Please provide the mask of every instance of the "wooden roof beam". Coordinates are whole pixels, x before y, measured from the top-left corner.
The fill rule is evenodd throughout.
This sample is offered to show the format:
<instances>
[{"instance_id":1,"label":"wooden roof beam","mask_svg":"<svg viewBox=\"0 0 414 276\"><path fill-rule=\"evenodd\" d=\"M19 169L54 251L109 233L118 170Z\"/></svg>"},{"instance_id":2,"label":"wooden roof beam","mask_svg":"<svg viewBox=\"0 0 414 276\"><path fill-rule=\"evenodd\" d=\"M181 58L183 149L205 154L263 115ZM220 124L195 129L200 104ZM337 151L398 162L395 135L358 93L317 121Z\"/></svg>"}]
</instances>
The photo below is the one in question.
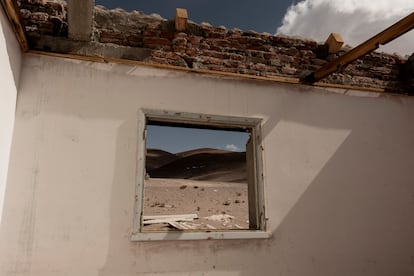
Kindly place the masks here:
<instances>
[{"instance_id":1,"label":"wooden roof beam","mask_svg":"<svg viewBox=\"0 0 414 276\"><path fill-rule=\"evenodd\" d=\"M345 54L334 60L326 64L319 69L305 77L303 81L312 83L318 81L341 69L345 66L354 61L362 56L371 52L379 47L379 45L383 45L393 40L409 31L414 28L414 12L413 12L396 23L363 43L354 48Z\"/></svg>"},{"instance_id":2,"label":"wooden roof beam","mask_svg":"<svg viewBox=\"0 0 414 276\"><path fill-rule=\"evenodd\" d=\"M19 9L15 0L0 0L2 6L12 26L22 50L25 52L29 50L29 46L26 38L25 29L22 23L20 15Z\"/></svg>"}]
</instances>

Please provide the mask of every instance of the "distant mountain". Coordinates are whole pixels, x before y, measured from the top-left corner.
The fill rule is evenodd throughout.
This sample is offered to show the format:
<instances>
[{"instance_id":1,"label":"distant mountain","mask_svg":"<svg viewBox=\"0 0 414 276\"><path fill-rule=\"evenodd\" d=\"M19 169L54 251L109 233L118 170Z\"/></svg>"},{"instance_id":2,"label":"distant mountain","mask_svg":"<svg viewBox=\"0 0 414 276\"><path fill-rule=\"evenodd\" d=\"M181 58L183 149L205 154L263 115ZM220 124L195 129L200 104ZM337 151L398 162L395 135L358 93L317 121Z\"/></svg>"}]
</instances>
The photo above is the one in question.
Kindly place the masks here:
<instances>
[{"instance_id":1,"label":"distant mountain","mask_svg":"<svg viewBox=\"0 0 414 276\"><path fill-rule=\"evenodd\" d=\"M151 171L171 162L179 158L179 157L174 154L158 149L149 149L151 148L147 149L146 158L146 168L147 172Z\"/></svg>"},{"instance_id":2,"label":"distant mountain","mask_svg":"<svg viewBox=\"0 0 414 276\"><path fill-rule=\"evenodd\" d=\"M158 149L147 149L146 170L150 177L159 178L172 178L229 182L247 182L246 163L246 152L236 152L207 148L202 148L174 154Z\"/></svg>"}]
</instances>

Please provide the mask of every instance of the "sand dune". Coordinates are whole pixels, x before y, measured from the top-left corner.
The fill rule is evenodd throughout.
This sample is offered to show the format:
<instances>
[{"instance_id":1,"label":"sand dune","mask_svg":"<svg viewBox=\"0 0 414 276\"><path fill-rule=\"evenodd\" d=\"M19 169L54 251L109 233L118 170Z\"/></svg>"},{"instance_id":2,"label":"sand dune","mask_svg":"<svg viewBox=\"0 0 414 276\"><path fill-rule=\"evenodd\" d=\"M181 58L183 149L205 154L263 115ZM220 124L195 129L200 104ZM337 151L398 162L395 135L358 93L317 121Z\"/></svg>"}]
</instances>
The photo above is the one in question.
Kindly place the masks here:
<instances>
[{"instance_id":1,"label":"sand dune","mask_svg":"<svg viewBox=\"0 0 414 276\"><path fill-rule=\"evenodd\" d=\"M153 170L171 162L175 160L179 157L174 154L158 149L147 149L146 160L146 170L149 171Z\"/></svg>"},{"instance_id":2,"label":"sand dune","mask_svg":"<svg viewBox=\"0 0 414 276\"><path fill-rule=\"evenodd\" d=\"M247 182L246 165L246 156L245 152L235 152L223 150L207 148L202 148L174 154L158 149L147 149L146 169L150 177L161 178L167 178L186 179L212 181L235 182Z\"/></svg>"}]
</instances>

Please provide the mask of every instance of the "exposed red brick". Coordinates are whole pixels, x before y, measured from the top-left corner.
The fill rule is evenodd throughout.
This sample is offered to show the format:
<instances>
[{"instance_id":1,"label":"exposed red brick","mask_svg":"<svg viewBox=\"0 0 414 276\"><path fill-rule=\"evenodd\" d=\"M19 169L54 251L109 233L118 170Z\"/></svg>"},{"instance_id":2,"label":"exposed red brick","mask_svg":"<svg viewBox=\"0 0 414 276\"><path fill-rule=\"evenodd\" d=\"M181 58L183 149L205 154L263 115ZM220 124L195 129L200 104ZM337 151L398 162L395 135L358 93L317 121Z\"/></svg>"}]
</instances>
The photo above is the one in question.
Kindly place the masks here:
<instances>
[{"instance_id":1,"label":"exposed red brick","mask_svg":"<svg viewBox=\"0 0 414 276\"><path fill-rule=\"evenodd\" d=\"M245 32L236 29L228 30L223 27L213 27L206 24L198 25L192 22L187 32L174 32L173 25L169 22L147 17L141 22L137 16L124 11L112 11L95 8L95 38L101 43L111 43L133 47L142 47L154 49L150 58L150 62L180 66L264 76L268 75L275 76L280 75L297 77L319 68L328 62L344 54L347 50L343 49L337 54L331 55L324 59L317 59L314 51L318 45L315 41L283 36L275 36L267 34L261 34L251 31ZM402 90L401 85L398 78L399 66L402 62L402 57L374 52L359 59L323 81L333 83ZM66 14L66 3L37 0L21 0L20 12L24 20L29 39L38 39L39 34L58 35L63 36L65 32L59 29L67 27ZM106 20L112 20L121 26L105 24ZM124 15L127 20L118 20ZM131 30L127 30L130 24Z\"/></svg>"},{"instance_id":2,"label":"exposed red brick","mask_svg":"<svg viewBox=\"0 0 414 276\"><path fill-rule=\"evenodd\" d=\"M215 32L208 32L206 35L207 38L217 38L222 39L226 37L226 34L225 33Z\"/></svg>"},{"instance_id":3,"label":"exposed red brick","mask_svg":"<svg viewBox=\"0 0 414 276\"><path fill-rule=\"evenodd\" d=\"M186 38L189 36L187 34L183 32L178 32L180 33L175 33L174 36L176 38Z\"/></svg>"},{"instance_id":4,"label":"exposed red brick","mask_svg":"<svg viewBox=\"0 0 414 276\"><path fill-rule=\"evenodd\" d=\"M176 45L172 46L174 52L179 53L185 53L186 51L186 47L180 46L174 46Z\"/></svg>"},{"instance_id":5,"label":"exposed red brick","mask_svg":"<svg viewBox=\"0 0 414 276\"><path fill-rule=\"evenodd\" d=\"M186 49L186 54L190 55L191 56L196 56L200 55L202 51L200 49L196 48L193 48L191 47Z\"/></svg>"},{"instance_id":6,"label":"exposed red brick","mask_svg":"<svg viewBox=\"0 0 414 276\"><path fill-rule=\"evenodd\" d=\"M216 46L212 45L210 45L209 50L213 51L222 52L223 52L223 48L221 47Z\"/></svg>"},{"instance_id":7,"label":"exposed red brick","mask_svg":"<svg viewBox=\"0 0 414 276\"><path fill-rule=\"evenodd\" d=\"M160 23L150 23L148 24L146 29L149 30L161 30L161 28Z\"/></svg>"},{"instance_id":8,"label":"exposed red brick","mask_svg":"<svg viewBox=\"0 0 414 276\"><path fill-rule=\"evenodd\" d=\"M233 54L232 53L228 54L228 57L232 60L241 61L245 59L245 57L241 55L237 54Z\"/></svg>"},{"instance_id":9,"label":"exposed red brick","mask_svg":"<svg viewBox=\"0 0 414 276\"><path fill-rule=\"evenodd\" d=\"M226 60L223 62L224 66L232 68L232 67L234 68L238 68L241 62L239 61L230 60Z\"/></svg>"},{"instance_id":10,"label":"exposed red brick","mask_svg":"<svg viewBox=\"0 0 414 276\"><path fill-rule=\"evenodd\" d=\"M126 38L129 43L132 47L142 46L143 41L143 37L140 35L128 35Z\"/></svg>"},{"instance_id":11,"label":"exposed red brick","mask_svg":"<svg viewBox=\"0 0 414 276\"><path fill-rule=\"evenodd\" d=\"M233 73L238 73L238 69L236 68L225 67L213 65L208 65L208 69L211 70L224 72Z\"/></svg>"},{"instance_id":12,"label":"exposed red brick","mask_svg":"<svg viewBox=\"0 0 414 276\"><path fill-rule=\"evenodd\" d=\"M249 45L245 47L247 48L245 49L252 50L261 51L265 51L269 49L269 46L267 45Z\"/></svg>"},{"instance_id":13,"label":"exposed red brick","mask_svg":"<svg viewBox=\"0 0 414 276\"><path fill-rule=\"evenodd\" d=\"M196 43L194 46L201 50L206 50L210 49L210 46L208 44L204 43L201 43L197 45Z\"/></svg>"},{"instance_id":14,"label":"exposed red brick","mask_svg":"<svg viewBox=\"0 0 414 276\"><path fill-rule=\"evenodd\" d=\"M276 67L272 66L265 66L265 71L268 72L275 73L279 73L279 71Z\"/></svg>"},{"instance_id":15,"label":"exposed red brick","mask_svg":"<svg viewBox=\"0 0 414 276\"><path fill-rule=\"evenodd\" d=\"M40 21L47 21L49 17L50 16L46 13L42 12L35 12L30 14L30 18L31 20Z\"/></svg>"},{"instance_id":16,"label":"exposed red brick","mask_svg":"<svg viewBox=\"0 0 414 276\"><path fill-rule=\"evenodd\" d=\"M223 39L216 39L212 40L208 40L207 42L210 46L211 45L219 47L230 47L232 45L230 41Z\"/></svg>"},{"instance_id":17,"label":"exposed red brick","mask_svg":"<svg viewBox=\"0 0 414 276\"><path fill-rule=\"evenodd\" d=\"M151 37L144 37L143 41L144 43L144 44L161 45L171 45L171 41L167 39L163 38Z\"/></svg>"},{"instance_id":18,"label":"exposed red brick","mask_svg":"<svg viewBox=\"0 0 414 276\"><path fill-rule=\"evenodd\" d=\"M228 59L229 57L227 53L224 53L216 51L212 50L214 51L209 50L211 51L206 51L202 52L202 54L200 55L212 57L224 60L224 59Z\"/></svg>"},{"instance_id":19,"label":"exposed red brick","mask_svg":"<svg viewBox=\"0 0 414 276\"><path fill-rule=\"evenodd\" d=\"M178 37L176 39L175 37L172 41L172 43L176 46L186 46L187 42L187 39L186 38Z\"/></svg>"},{"instance_id":20,"label":"exposed red brick","mask_svg":"<svg viewBox=\"0 0 414 276\"><path fill-rule=\"evenodd\" d=\"M25 9L21 9L20 12L21 17L24 19L29 19L31 14L31 12L29 10Z\"/></svg>"},{"instance_id":21,"label":"exposed red brick","mask_svg":"<svg viewBox=\"0 0 414 276\"><path fill-rule=\"evenodd\" d=\"M100 34L101 41L103 39L118 40L122 40L124 37L125 36L121 33L116 33L112 32L102 31Z\"/></svg>"},{"instance_id":22,"label":"exposed red brick","mask_svg":"<svg viewBox=\"0 0 414 276\"><path fill-rule=\"evenodd\" d=\"M147 37L155 37L159 36L160 32L155 30L145 30L143 33L144 36Z\"/></svg>"},{"instance_id":23,"label":"exposed red brick","mask_svg":"<svg viewBox=\"0 0 414 276\"><path fill-rule=\"evenodd\" d=\"M208 64L222 65L223 63L224 62L220 59L212 57L204 56L200 56L199 58L203 63Z\"/></svg>"},{"instance_id":24,"label":"exposed red brick","mask_svg":"<svg viewBox=\"0 0 414 276\"><path fill-rule=\"evenodd\" d=\"M290 65L285 65L281 70L282 73L284 74L293 75L297 73L297 69L289 66Z\"/></svg>"},{"instance_id":25,"label":"exposed red brick","mask_svg":"<svg viewBox=\"0 0 414 276\"><path fill-rule=\"evenodd\" d=\"M187 39L189 42L194 43L200 43L203 38L198 36L188 36Z\"/></svg>"},{"instance_id":26,"label":"exposed red brick","mask_svg":"<svg viewBox=\"0 0 414 276\"><path fill-rule=\"evenodd\" d=\"M161 64L170 65L170 61L167 60L167 59L155 57L151 57L151 59L149 61L150 63L155 64Z\"/></svg>"},{"instance_id":27,"label":"exposed red brick","mask_svg":"<svg viewBox=\"0 0 414 276\"><path fill-rule=\"evenodd\" d=\"M169 40L174 38L174 34L171 32L161 32L159 35L159 37L169 39ZM156 36L158 35L153 35Z\"/></svg>"}]
</instances>

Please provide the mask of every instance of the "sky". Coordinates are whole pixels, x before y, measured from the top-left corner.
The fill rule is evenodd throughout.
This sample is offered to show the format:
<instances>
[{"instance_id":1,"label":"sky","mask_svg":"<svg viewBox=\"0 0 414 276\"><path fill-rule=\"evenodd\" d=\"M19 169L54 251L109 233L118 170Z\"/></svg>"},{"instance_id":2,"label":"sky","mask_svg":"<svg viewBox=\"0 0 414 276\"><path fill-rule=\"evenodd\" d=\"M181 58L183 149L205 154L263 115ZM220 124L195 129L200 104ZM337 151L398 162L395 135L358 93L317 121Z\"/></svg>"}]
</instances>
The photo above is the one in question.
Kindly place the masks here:
<instances>
[{"instance_id":1,"label":"sky","mask_svg":"<svg viewBox=\"0 0 414 276\"><path fill-rule=\"evenodd\" d=\"M215 26L219 26L223 25L227 28L238 28L244 30L254 30L260 32L268 32L273 34L278 26L282 23L283 17L288 7L295 1L289 0L258 0L254 1L250 0L95 0L95 3L110 8L120 7L128 11L135 10L143 11L145 13L158 13L164 18L169 19L173 19L175 15L175 8L186 8L188 12L190 20L198 23L207 22Z\"/></svg>"},{"instance_id":2,"label":"sky","mask_svg":"<svg viewBox=\"0 0 414 276\"><path fill-rule=\"evenodd\" d=\"M249 137L249 134L245 132L218 130L204 129L188 128L151 125L147 125L147 133L146 148L155 148L164 150L172 153L176 153L199 148L213 148L240 152L246 150L246 144Z\"/></svg>"},{"instance_id":3,"label":"sky","mask_svg":"<svg viewBox=\"0 0 414 276\"><path fill-rule=\"evenodd\" d=\"M109 8L115 8L120 7L128 11L137 10L147 13L157 13L167 19L173 19L175 14L175 8L180 7L188 10L190 20L198 23L207 22L215 26L223 25L228 28L238 28L244 30L252 30L274 34L283 34L308 38L321 42L325 41L331 32L340 33L344 39L345 43L351 46L356 46L399 20L414 11L414 0L271 0L145 0L95 0L96 5L103 5ZM403 56L412 54L414 46L414 31L412 31L385 46L381 46L380 51L399 54Z\"/></svg>"}]
</instances>

